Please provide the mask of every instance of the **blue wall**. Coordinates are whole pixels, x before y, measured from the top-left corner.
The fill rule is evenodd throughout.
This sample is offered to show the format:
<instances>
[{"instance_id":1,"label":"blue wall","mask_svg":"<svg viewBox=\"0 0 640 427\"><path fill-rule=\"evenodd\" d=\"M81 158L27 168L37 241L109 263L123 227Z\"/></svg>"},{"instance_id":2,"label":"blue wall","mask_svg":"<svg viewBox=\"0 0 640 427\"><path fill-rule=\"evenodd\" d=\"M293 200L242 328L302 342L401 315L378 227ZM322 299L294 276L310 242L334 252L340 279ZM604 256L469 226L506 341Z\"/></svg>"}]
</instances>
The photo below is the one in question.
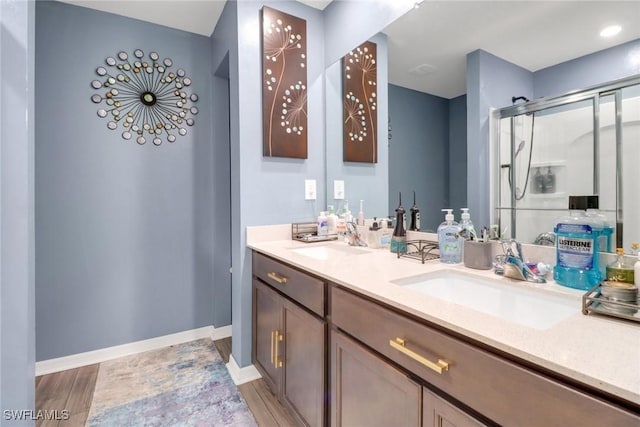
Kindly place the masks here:
<instances>
[{"instance_id":1,"label":"blue wall","mask_svg":"<svg viewBox=\"0 0 640 427\"><path fill-rule=\"evenodd\" d=\"M214 150L212 118L220 113L212 110L212 82L209 38L114 15L56 2L36 2L36 91L38 98L36 105L36 316L37 360L49 359L211 325L216 303L228 307L230 301L213 301L213 260L217 251L229 252L229 240L214 238L214 204L228 205L228 200L213 200L214 168L218 162L228 163L228 157ZM90 101L96 67L122 49L130 53L136 48L169 57L193 79L191 90L199 95L199 113L188 135L157 147L149 142L143 146L120 138L121 130L111 131L96 113L98 106ZM229 287L228 274L217 285Z\"/></svg>"},{"instance_id":2,"label":"blue wall","mask_svg":"<svg viewBox=\"0 0 640 427\"><path fill-rule=\"evenodd\" d=\"M467 202L476 228L488 226L490 222L489 118L490 108L499 108L511 105L511 96L525 96L530 99L533 97L533 78L532 73L523 68L508 62L482 50L477 50L467 55L467 74L466 78L467 88Z\"/></svg>"},{"instance_id":3,"label":"blue wall","mask_svg":"<svg viewBox=\"0 0 640 427\"><path fill-rule=\"evenodd\" d=\"M560 95L573 90L582 89L619 79L640 74L640 40L635 40L620 45L536 71L533 75L534 83L534 98L549 96Z\"/></svg>"},{"instance_id":4,"label":"blue wall","mask_svg":"<svg viewBox=\"0 0 640 427\"><path fill-rule=\"evenodd\" d=\"M251 365L251 255L246 246L246 227L252 225L279 224L300 221L315 217L325 201L325 169L323 81L323 27L322 12L296 2L265 2L269 6L307 20L307 58L308 160L262 157L262 117L260 97L261 89L261 76L260 20L262 3L252 2L229 2L213 35L214 58L224 51L229 51L231 86L232 202L233 229L232 234L233 289L232 304L233 344L232 355L239 366ZM304 200L304 179L317 179L317 201L311 202ZM234 27L238 28L239 33L236 41L231 40L224 32Z\"/></svg>"},{"instance_id":5,"label":"blue wall","mask_svg":"<svg viewBox=\"0 0 640 427\"><path fill-rule=\"evenodd\" d=\"M449 100L444 98L389 84L389 110L391 119L392 137L389 146L389 214L393 213L398 204L398 192L402 192L404 209L408 210L413 204L412 193L416 191L416 201L421 213L421 229L425 231L435 231L443 218L440 209L449 207Z\"/></svg>"},{"instance_id":6,"label":"blue wall","mask_svg":"<svg viewBox=\"0 0 640 427\"><path fill-rule=\"evenodd\" d=\"M449 164L449 206L457 210L456 217L460 214L459 208L467 207L467 134L466 130L467 122L467 109L466 94L449 100ZM475 220L475 214L471 212L472 221Z\"/></svg>"},{"instance_id":7,"label":"blue wall","mask_svg":"<svg viewBox=\"0 0 640 427\"><path fill-rule=\"evenodd\" d=\"M5 410L26 410L34 407L35 320L34 307L34 190L33 186L34 136L33 132L34 80L34 2L15 1L11 2L2 1L0 5L0 234L0 408L3 412L0 425L33 425L32 421L23 422L6 419Z\"/></svg>"},{"instance_id":8,"label":"blue wall","mask_svg":"<svg viewBox=\"0 0 640 427\"><path fill-rule=\"evenodd\" d=\"M325 93L326 111L326 145L327 159L326 163L327 183L327 204L334 205L337 209L343 206L344 200L334 200L333 184L334 180L345 180L345 200L349 202L349 208L355 216L359 210L359 201L364 199L364 210L366 218L379 217L384 217L388 216L389 154L387 139L388 129L387 121L388 113L388 97L387 40L385 35L381 33L369 39L377 45L377 131L378 159L377 163L343 162L343 131L344 133L342 74L342 62L338 61L327 68Z\"/></svg>"}]
</instances>

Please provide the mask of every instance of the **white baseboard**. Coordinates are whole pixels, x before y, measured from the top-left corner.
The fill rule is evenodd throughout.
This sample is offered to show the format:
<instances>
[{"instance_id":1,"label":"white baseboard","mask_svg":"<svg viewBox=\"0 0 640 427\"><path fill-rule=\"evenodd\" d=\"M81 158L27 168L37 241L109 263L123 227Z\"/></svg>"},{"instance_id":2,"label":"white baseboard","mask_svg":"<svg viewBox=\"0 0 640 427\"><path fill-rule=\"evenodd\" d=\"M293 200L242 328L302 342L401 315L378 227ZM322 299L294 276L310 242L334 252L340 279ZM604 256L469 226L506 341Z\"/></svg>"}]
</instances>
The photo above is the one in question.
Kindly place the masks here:
<instances>
[{"instance_id":1,"label":"white baseboard","mask_svg":"<svg viewBox=\"0 0 640 427\"><path fill-rule=\"evenodd\" d=\"M98 363L117 358L169 346L183 343L204 338L209 338L215 340L231 336L231 326L216 328L212 326L207 326L200 328L181 332L149 339L72 355L36 362L35 367L35 375L38 376Z\"/></svg>"},{"instance_id":2,"label":"white baseboard","mask_svg":"<svg viewBox=\"0 0 640 427\"><path fill-rule=\"evenodd\" d=\"M240 368L232 355L230 355L229 361L226 365L228 371L232 379L236 385L240 385L251 381L256 380L261 378L259 371L252 365L242 368Z\"/></svg>"}]
</instances>

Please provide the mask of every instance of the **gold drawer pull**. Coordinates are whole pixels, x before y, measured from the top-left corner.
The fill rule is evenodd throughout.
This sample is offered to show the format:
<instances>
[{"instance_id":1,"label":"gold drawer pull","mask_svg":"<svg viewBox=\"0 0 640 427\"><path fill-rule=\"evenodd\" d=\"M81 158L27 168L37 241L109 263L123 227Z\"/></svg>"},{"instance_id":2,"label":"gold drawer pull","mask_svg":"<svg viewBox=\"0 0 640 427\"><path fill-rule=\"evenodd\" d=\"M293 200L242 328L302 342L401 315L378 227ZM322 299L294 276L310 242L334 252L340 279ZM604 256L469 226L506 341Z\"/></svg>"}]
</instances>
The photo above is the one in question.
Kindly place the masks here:
<instances>
[{"instance_id":1,"label":"gold drawer pull","mask_svg":"<svg viewBox=\"0 0 640 427\"><path fill-rule=\"evenodd\" d=\"M276 330L275 333L275 342L276 340L275 348L274 365L276 368L280 368L283 366L283 362L280 360L278 352L278 342L282 342L283 340L283 335L281 334Z\"/></svg>"},{"instance_id":2,"label":"gold drawer pull","mask_svg":"<svg viewBox=\"0 0 640 427\"><path fill-rule=\"evenodd\" d=\"M271 362L275 367L275 355L274 351L275 347L275 337L276 331L271 331Z\"/></svg>"},{"instance_id":3,"label":"gold drawer pull","mask_svg":"<svg viewBox=\"0 0 640 427\"><path fill-rule=\"evenodd\" d=\"M436 372L440 374L444 371L449 371L449 365L446 361L439 359L437 363L431 361L411 350L406 347L406 341L403 339L398 337L394 340L389 341L390 346L411 358Z\"/></svg>"},{"instance_id":4,"label":"gold drawer pull","mask_svg":"<svg viewBox=\"0 0 640 427\"><path fill-rule=\"evenodd\" d=\"M286 284L288 280L288 278L284 276L280 276L278 273L274 272L269 272L267 275L269 278L275 281L280 284Z\"/></svg>"}]
</instances>

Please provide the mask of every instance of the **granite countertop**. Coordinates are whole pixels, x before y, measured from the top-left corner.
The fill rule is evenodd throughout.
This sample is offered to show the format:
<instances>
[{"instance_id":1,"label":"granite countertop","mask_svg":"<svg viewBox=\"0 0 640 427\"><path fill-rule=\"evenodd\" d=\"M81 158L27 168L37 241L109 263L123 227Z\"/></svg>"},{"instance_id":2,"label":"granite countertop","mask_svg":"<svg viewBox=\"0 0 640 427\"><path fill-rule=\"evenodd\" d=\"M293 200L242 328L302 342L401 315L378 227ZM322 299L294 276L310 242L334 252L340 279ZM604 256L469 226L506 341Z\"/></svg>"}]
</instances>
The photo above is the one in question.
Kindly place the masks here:
<instances>
[{"instance_id":1,"label":"granite countertop","mask_svg":"<svg viewBox=\"0 0 640 427\"><path fill-rule=\"evenodd\" d=\"M541 285L497 276L490 270L477 270L466 268L461 264L447 265L437 260L424 263L410 258L399 258L388 250L360 248L351 252L345 242L315 243L302 243L285 238L283 232L270 235L276 240L269 240L263 228L258 234L254 231L247 234L247 246L254 250L310 272L327 280L363 294L497 349L634 403L640 405L640 324L605 316L581 314L581 297L586 292L563 287L552 281ZM409 289L391 281L438 271L456 271L483 280L492 280L508 286L534 289L538 292L565 300L570 304L575 303L575 314L549 326L541 328L529 327ZM327 244L335 249L324 252L322 257L312 257L294 250Z\"/></svg>"}]
</instances>

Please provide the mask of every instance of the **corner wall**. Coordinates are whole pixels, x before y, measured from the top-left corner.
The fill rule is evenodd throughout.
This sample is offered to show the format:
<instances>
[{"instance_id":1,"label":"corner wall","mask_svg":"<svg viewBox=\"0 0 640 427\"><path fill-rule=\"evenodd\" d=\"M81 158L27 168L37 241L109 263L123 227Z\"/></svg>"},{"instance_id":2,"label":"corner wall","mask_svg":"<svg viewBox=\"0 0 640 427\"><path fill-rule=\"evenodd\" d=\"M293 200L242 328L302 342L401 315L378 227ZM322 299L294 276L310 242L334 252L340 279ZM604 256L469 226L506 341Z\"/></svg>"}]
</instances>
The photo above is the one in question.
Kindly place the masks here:
<instances>
[{"instance_id":1,"label":"corner wall","mask_svg":"<svg viewBox=\"0 0 640 427\"><path fill-rule=\"evenodd\" d=\"M212 131L211 62L209 38L111 14L57 2L37 1L36 6L36 144L35 151L36 231L36 314L37 360L50 359L212 325L215 303L229 305L229 301L214 301L212 263L216 250L228 251L229 241L214 240L213 168L217 158ZM195 125L173 143L139 145L134 141L121 139L122 127L115 131L107 129L107 120L97 116L98 105L91 102L91 81L97 78L95 69L123 49L131 55L135 48L172 58L175 70L182 67L193 82L190 89L199 96Z\"/></svg>"},{"instance_id":2,"label":"corner wall","mask_svg":"<svg viewBox=\"0 0 640 427\"><path fill-rule=\"evenodd\" d=\"M33 420L19 421L15 419L9 419L4 411L21 411L33 409L35 404L34 372L35 366L34 247L34 198L33 167L34 155L33 115L34 97L34 3L23 1L1 1L0 6L0 245L0 407L2 414L0 426L33 425Z\"/></svg>"},{"instance_id":3,"label":"corner wall","mask_svg":"<svg viewBox=\"0 0 640 427\"><path fill-rule=\"evenodd\" d=\"M389 84L389 106L392 138L389 143L389 215L392 215L398 204L398 192L402 192L403 207L407 210L407 226L409 226L409 210L413 203L413 191L416 191L416 202L421 214L421 230L435 232L443 217L440 209L450 207L449 194L449 158L450 154L449 121L449 100L421 92Z\"/></svg>"},{"instance_id":4,"label":"corner wall","mask_svg":"<svg viewBox=\"0 0 640 427\"><path fill-rule=\"evenodd\" d=\"M533 96L533 74L527 70L481 50L477 50L467 55L467 201L475 227L479 229L490 224L491 214L490 210L489 127L489 116L491 108L501 108L512 104L511 96L525 96L531 100Z\"/></svg>"}]
</instances>

